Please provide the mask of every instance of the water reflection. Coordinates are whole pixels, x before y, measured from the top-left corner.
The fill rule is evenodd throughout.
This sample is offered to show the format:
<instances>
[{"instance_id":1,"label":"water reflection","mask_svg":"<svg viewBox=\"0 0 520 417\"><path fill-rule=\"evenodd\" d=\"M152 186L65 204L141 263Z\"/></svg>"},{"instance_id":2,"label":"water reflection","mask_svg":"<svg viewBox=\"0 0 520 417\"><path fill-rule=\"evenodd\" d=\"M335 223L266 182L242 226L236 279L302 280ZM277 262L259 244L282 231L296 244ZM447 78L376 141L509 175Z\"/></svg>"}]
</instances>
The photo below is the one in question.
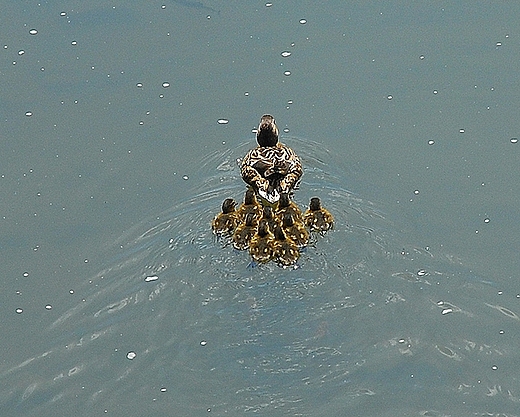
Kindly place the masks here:
<instances>
[{"instance_id":1,"label":"water reflection","mask_svg":"<svg viewBox=\"0 0 520 417\"><path fill-rule=\"evenodd\" d=\"M249 411L267 415L386 415L388 409L397 414L430 415L487 413L513 413L520 397L516 376L506 371L516 360L517 297L498 291L493 280L476 277L451 257L402 241L397 229L374 204L352 195L345 187L341 164L325 149L310 141L288 137L283 139L301 155L306 171L295 200L303 207L313 195L319 195L336 218L335 229L303 252L296 269L284 269L272 264L251 267L247 254L215 240L208 225L225 197L240 198L244 189L236 163L250 144L210 155L202 162L201 172L208 172L189 200L176 203L169 211L142 222L115 241L106 266L77 290L83 299L45 330L52 343L37 355L2 371L1 410L15 410L20 415L51 415L69 413L77 415L166 415L174 411L179 415L240 415Z\"/></svg>"}]
</instances>

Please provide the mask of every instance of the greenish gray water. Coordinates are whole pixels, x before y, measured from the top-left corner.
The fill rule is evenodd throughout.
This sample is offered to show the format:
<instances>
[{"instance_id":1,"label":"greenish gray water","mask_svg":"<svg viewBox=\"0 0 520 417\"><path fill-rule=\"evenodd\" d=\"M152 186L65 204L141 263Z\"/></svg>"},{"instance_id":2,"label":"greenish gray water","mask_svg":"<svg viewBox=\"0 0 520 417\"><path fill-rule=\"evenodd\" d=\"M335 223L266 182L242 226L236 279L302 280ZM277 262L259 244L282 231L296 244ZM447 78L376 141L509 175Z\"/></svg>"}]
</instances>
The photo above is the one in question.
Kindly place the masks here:
<instances>
[{"instance_id":1,"label":"greenish gray water","mask_svg":"<svg viewBox=\"0 0 520 417\"><path fill-rule=\"evenodd\" d=\"M338 2L282 2L264 3L172 1L137 5L73 2L2 4L0 111L2 127L0 183L2 187L0 248L4 267L0 307L3 315L0 414L28 416L64 415L302 415L427 416L519 415L520 387L517 380L519 303L516 208L519 200L517 124L519 40L516 3ZM265 111L274 114L287 142L302 156L306 170L296 200L303 206L312 195L319 195L336 217L336 229L306 250L296 269L250 266L248 257L214 241L208 225L224 197L241 197L243 186L235 162L255 143L251 130Z\"/></svg>"}]
</instances>

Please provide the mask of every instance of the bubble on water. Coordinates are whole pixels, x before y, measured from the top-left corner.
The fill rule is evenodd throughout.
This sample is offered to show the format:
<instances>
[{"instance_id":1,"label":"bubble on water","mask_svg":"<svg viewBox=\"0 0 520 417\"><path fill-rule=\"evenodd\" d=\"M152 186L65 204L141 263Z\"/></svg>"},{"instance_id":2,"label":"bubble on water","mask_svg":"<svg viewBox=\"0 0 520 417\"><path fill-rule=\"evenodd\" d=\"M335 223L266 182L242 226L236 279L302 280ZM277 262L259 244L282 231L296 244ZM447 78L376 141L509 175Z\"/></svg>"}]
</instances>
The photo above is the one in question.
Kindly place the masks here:
<instances>
[{"instance_id":1,"label":"bubble on water","mask_svg":"<svg viewBox=\"0 0 520 417\"><path fill-rule=\"evenodd\" d=\"M35 29L31 29L29 32L30 35L35 35L39 32Z\"/></svg>"},{"instance_id":2,"label":"bubble on water","mask_svg":"<svg viewBox=\"0 0 520 417\"><path fill-rule=\"evenodd\" d=\"M68 14L64 11L62 11L61 13L60 11L60 16L64 17L65 16Z\"/></svg>"},{"instance_id":3,"label":"bubble on water","mask_svg":"<svg viewBox=\"0 0 520 417\"><path fill-rule=\"evenodd\" d=\"M265 4L265 7L270 7L274 4L269 2Z\"/></svg>"},{"instance_id":4,"label":"bubble on water","mask_svg":"<svg viewBox=\"0 0 520 417\"><path fill-rule=\"evenodd\" d=\"M170 83L168 82L163 82L162 85L163 88L167 88L170 87Z\"/></svg>"},{"instance_id":5,"label":"bubble on water","mask_svg":"<svg viewBox=\"0 0 520 417\"><path fill-rule=\"evenodd\" d=\"M424 61L425 57L424 55L420 55L419 57L422 61L423 59Z\"/></svg>"},{"instance_id":6,"label":"bubble on water","mask_svg":"<svg viewBox=\"0 0 520 417\"><path fill-rule=\"evenodd\" d=\"M485 218L484 221L484 223L489 223L490 221L490 219L489 218Z\"/></svg>"},{"instance_id":7,"label":"bubble on water","mask_svg":"<svg viewBox=\"0 0 520 417\"><path fill-rule=\"evenodd\" d=\"M447 309L443 309L441 313L443 315L445 315L453 312L453 309L449 308L445 308Z\"/></svg>"},{"instance_id":8,"label":"bubble on water","mask_svg":"<svg viewBox=\"0 0 520 417\"><path fill-rule=\"evenodd\" d=\"M392 100L393 98L393 96L392 95L388 95L387 98L388 100Z\"/></svg>"},{"instance_id":9,"label":"bubble on water","mask_svg":"<svg viewBox=\"0 0 520 417\"><path fill-rule=\"evenodd\" d=\"M137 89L138 88L142 88L143 87L143 83L140 83L140 82L136 84Z\"/></svg>"},{"instance_id":10,"label":"bubble on water","mask_svg":"<svg viewBox=\"0 0 520 417\"><path fill-rule=\"evenodd\" d=\"M159 277L155 275L153 276L148 276L145 278L145 282L149 282L158 280L159 278Z\"/></svg>"},{"instance_id":11,"label":"bubble on water","mask_svg":"<svg viewBox=\"0 0 520 417\"><path fill-rule=\"evenodd\" d=\"M418 190L414 190L414 194L417 195L421 192Z\"/></svg>"},{"instance_id":12,"label":"bubble on water","mask_svg":"<svg viewBox=\"0 0 520 417\"><path fill-rule=\"evenodd\" d=\"M515 138L511 138L510 141L511 143L516 144L518 142L518 138L514 137Z\"/></svg>"},{"instance_id":13,"label":"bubble on water","mask_svg":"<svg viewBox=\"0 0 520 417\"><path fill-rule=\"evenodd\" d=\"M285 133L289 133L290 129L289 131L289 128L284 128L283 131Z\"/></svg>"},{"instance_id":14,"label":"bubble on water","mask_svg":"<svg viewBox=\"0 0 520 417\"><path fill-rule=\"evenodd\" d=\"M431 139L429 140L428 141L428 145L432 145L436 142L435 141Z\"/></svg>"},{"instance_id":15,"label":"bubble on water","mask_svg":"<svg viewBox=\"0 0 520 417\"><path fill-rule=\"evenodd\" d=\"M77 40L76 42L75 40L71 42L71 45L76 46L77 44Z\"/></svg>"},{"instance_id":16,"label":"bubble on water","mask_svg":"<svg viewBox=\"0 0 520 417\"><path fill-rule=\"evenodd\" d=\"M283 51L282 53L281 51L281 56L283 57L287 57L291 56L291 52L287 51Z\"/></svg>"},{"instance_id":17,"label":"bubble on water","mask_svg":"<svg viewBox=\"0 0 520 417\"><path fill-rule=\"evenodd\" d=\"M161 9L166 9L166 5L162 4L164 5L161 5Z\"/></svg>"},{"instance_id":18,"label":"bubble on water","mask_svg":"<svg viewBox=\"0 0 520 417\"><path fill-rule=\"evenodd\" d=\"M291 74L291 72L289 71L285 71L284 74L286 76L290 76Z\"/></svg>"},{"instance_id":19,"label":"bubble on water","mask_svg":"<svg viewBox=\"0 0 520 417\"><path fill-rule=\"evenodd\" d=\"M18 308L15 310L17 314L21 314L23 311L23 309L22 308Z\"/></svg>"},{"instance_id":20,"label":"bubble on water","mask_svg":"<svg viewBox=\"0 0 520 417\"><path fill-rule=\"evenodd\" d=\"M208 341L202 340L200 343L201 346L206 346L207 342Z\"/></svg>"},{"instance_id":21,"label":"bubble on water","mask_svg":"<svg viewBox=\"0 0 520 417\"><path fill-rule=\"evenodd\" d=\"M18 53L19 56L21 56L25 54L25 51L23 50L19 50Z\"/></svg>"},{"instance_id":22,"label":"bubble on water","mask_svg":"<svg viewBox=\"0 0 520 417\"><path fill-rule=\"evenodd\" d=\"M459 133L465 133L465 129L459 129Z\"/></svg>"},{"instance_id":23,"label":"bubble on water","mask_svg":"<svg viewBox=\"0 0 520 417\"><path fill-rule=\"evenodd\" d=\"M131 352L128 352L126 356L128 360L132 360L138 355L133 351L129 351Z\"/></svg>"},{"instance_id":24,"label":"bubble on water","mask_svg":"<svg viewBox=\"0 0 520 417\"><path fill-rule=\"evenodd\" d=\"M306 24L307 22L307 20L305 19L300 19L299 22L301 24Z\"/></svg>"},{"instance_id":25,"label":"bubble on water","mask_svg":"<svg viewBox=\"0 0 520 417\"><path fill-rule=\"evenodd\" d=\"M229 120L227 119L219 119L218 118L217 123L222 125L223 124L228 124L229 122Z\"/></svg>"},{"instance_id":26,"label":"bubble on water","mask_svg":"<svg viewBox=\"0 0 520 417\"><path fill-rule=\"evenodd\" d=\"M189 176L187 175L185 175L181 178L184 180L188 180L189 178Z\"/></svg>"},{"instance_id":27,"label":"bubble on water","mask_svg":"<svg viewBox=\"0 0 520 417\"><path fill-rule=\"evenodd\" d=\"M27 111L25 114L25 116L30 117L34 114L30 111Z\"/></svg>"},{"instance_id":28,"label":"bubble on water","mask_svg":"<svg viewBox=\"0 0 520 417\"><path fill-rule=\"evenodd\" d=\"M46 311L47 310L51 310L52 309L52 305L48 304L45 306Z\"/></svg>"}]
</instances>

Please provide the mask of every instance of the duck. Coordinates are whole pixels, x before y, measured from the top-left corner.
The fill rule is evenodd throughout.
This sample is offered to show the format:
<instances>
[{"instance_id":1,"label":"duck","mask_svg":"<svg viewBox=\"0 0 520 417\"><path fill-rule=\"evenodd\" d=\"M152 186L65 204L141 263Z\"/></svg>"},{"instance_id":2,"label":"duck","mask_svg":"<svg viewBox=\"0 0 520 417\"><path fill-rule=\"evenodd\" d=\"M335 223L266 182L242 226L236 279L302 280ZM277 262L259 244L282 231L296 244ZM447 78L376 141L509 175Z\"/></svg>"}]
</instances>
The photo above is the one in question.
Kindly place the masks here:
<instances>
[{"instance_id":1,"label":"duck","mask_svg":"<svg viewBox=\"0 0 520 417\"><path fill-rule=\"evenodd\" d=\"M255 215L251 212L246 214L244 223L239 224L235 230L232 237L233 243L233 247L239 250L243 250L247 249L252 238L255 235L256 231Z\"/></svg>"},{"instance_id":2,"label":"duck","mask_svg":"<svg viewBox=\"0 0 520 417\"><path fill-rule=\"evenodd\" d=\"M292 265L296 263L299 257L299 250L297 245L292 239L288 238L281 227L277 226L274 231L273 258L279 265L284 266L288 266Z\"/></svg>"},{"instance_id":3,"label":"duck","mask_svg":"<svg viewBox=\"0 0 520 417\"><path fill-rule=\"evenodd\" d=\"M279 131L273 116L269 114L264 114L261 118L256 135L258 146L250 150L242 160L240 168L242 179L255 190L257 194L271 204L278 202L281 193L287 193L292 191L297 185L303 173L303 167L300 159L294 151L289 147L279 142Z\"/></svg>"},{"instance_id":4,"label":"duck","mask_svg":"<svg viewBox=\"0 0 520 417\"><path fill-rule=\"evenodd\" d=\"M215 234L220 235L224 235L233 233L239 222L239 219L235 208L237 204L235 200L231 198L226 198L222 204L222 212L216 215L212 222L212 229Z\"/></svg>"},{"instance_id":5,"label":"duck","mask_svg":"<svg viewBox=\"0 0 520 417\"><path fill-rule=\"evenodd\" d=\"M313 197L310 201L309 209L305 211L304 218L304 223L311 231L315 231L323 233L333 228L334 219L331 213L327 210L321 206L321 200L317 197Z\"/></svg>"},{"instance_id":6,"label":"duck","mask_svg":"<svg viewBox=\"0 0 520 417\"><path fill-rule=\"evenodd\" d=\"M262 205L257 201L254 190L252 188L248 188L244 196L244 200L237 210L238 216L241 222L245 222L246 217L249 213L253 213L253 219L254 223L258 223L258 222L262 216Z\"/></svg>"},{"instance_id":7,"label":"duck","mask_svg":"<svg viewBox=\"0 0 520 417\"><path fill-rule=\"evenodd\" d=\"M281 222L285 214L291 214L291 215L295 221L303 221L303 214L301 210L297 205L297 204L291 201L288 193L281 193L276 210L276 214L278 218L279 218Z\"/></svg>"},{"instance_id":8,"label":"duck","mask_svg":"<svg viewBox=\"0 0 520 417\"><path fill-rule=\"evenodd\" d=\"M267 221L270 230L274 231L275 228L281 224L279 220L274 214L273 210L271 206L264 206L263 208L263 212L262 219Z\"/></svg>"},{"instance_id":9,"label":"duck","mask_svg":"<svg viewBox=\"0 0 520 417\"><path fill-rule=\"evenodd\" d=\"M298 248L302 248L306 246L309 240L309 233L302 222L295 222L293 217L291 213L285 213L282 222L282 226L286 236L290 238L296 244Z\"/></svg>"},{"instance_id":10,"label":"duck","mask_svg":"<svg viewBox=\"0 0 520 417\"><path fill-rule=\"evenodd\" d=\"M261 263L266 263L272 259L274 235L270 232L268 222L265 220L261 220L259 224L258 229L256 233L252 238L249 245L249 250L250 254L254 261Z\"/></svg>"}]
</instances>

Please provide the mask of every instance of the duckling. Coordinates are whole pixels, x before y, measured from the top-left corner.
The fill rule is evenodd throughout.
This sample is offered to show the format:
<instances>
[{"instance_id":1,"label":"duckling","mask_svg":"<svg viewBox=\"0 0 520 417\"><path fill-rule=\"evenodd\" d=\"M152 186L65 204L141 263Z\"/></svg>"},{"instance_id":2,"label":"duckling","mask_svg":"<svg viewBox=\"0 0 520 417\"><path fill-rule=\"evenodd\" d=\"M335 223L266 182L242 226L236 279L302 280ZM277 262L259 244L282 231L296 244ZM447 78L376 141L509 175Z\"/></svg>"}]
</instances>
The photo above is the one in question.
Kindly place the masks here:
<instances>
[{"instance_id":1,"label":"duckling","mask_svg":"<svg viewBox=\"0 0 520 417\"><path fill-rule=\"evenodd\" d=\"M246 250L252 238L256 232L256 227L254 213L250 212L246 214L244 223L239 224L233 234L233 245L236 249L241 250Z\"/></svg>"},{"instance_id":2,"label":"duckling","mask_svg":"<svg viewBox=\"0 0 520 417\"><path fill-rule=\"evenodd\" d=\"M307 245L309 238L309 233L302 222L300 221L296 223L291 213L285 213L283 219L282 225L285 233L287 237L294 241L295 244L300 248L304 247Z\"/></svg>"},{"instance_id":3,"label":"duckling","mask_svg":"<svg viewBox=\"0 0 520 417\"><path fill-rule=\"evenodd\" d=\"M212 229L215 234L220 235L230 234L234 231L238 224L239 220L235 208L237 203L233 198L228 198L223 201L222 207L222 212L215 216L212 222Z\"/></svg>"},{"instance_id":4,"label":"duckling","mask_svg":"<svg viewBox=\"0 0 520 417\"><path fill-rule=\"evenodd\" d=\"M325 232L332 229L334 220L332 214L327 210L321 206L321 200L317 197L313 197L310 201L309 209L305 212L304 217L304 221L305 225L309 227L311 231L317 231L321 233Z\"/></svg>"},{"instance_id":5,"label":"duckling","mask_svg":"<svg viewBox=\"0 0 520 417\"><path fill-rule=\"evenodd\" d=\"M303 216L302 212L295 202L291 201L288 193L282 193L276 210L276 214L279 219L282 220L285 214L290 214L296 222L300 222L303 220Z\"/></svg>"},{"instance_id":6,"label":"duckling","mask_svg":"<svg viewBox=\"0 0 520 417\"><path fill-rule=\"evenodd\" d=\"M303 174L303 168L300 159L291 148L279 142L279 132L274 119L272 115L266 114L261 117L256 136L258 146L249 151L243 159L241 165L241 176L246 183L253 187L256 193L266 200L271 203L276 203L279 199L281 193L289 192L294 189Z\"/></svg>"},{"instance_id":7,"label":"duckling","mask_svg":"<svg viewBox=\"0 0 520 417\"><path fill-rule=\"evenodd\" d=\"M273 259L280 265L285 266L289 266L294 264L298 259L300 254L299 253L298 246L291 239L287 238L281 226L277 226L274 232Z\"/></svg>"},{"instance_id":8,"label":"duckling","mask_svg":"<svg viewBox=\"0 0 520 417\"><path fill-rule=\"evenodd\" d=\"M269 228L269 229L274 231L275 228L281 224L278 218L274 215L272 207L268 206L264 206L263 209L263 214L262 219L266 220L268 222Z\"/></svg>"},{"instance_id":9,"label":"duckling","mask_svg":"<svg viewBox=\"0 0 520 417\"><path fill-rule=\"evenodd\" d=\"M272 249L274 237L272 233L270 232L267 220L261 220L259 224L258 229L256 233L252 238L250 242L249 247L250 254L254 261L261 263L265 263L271 260L272 256Z\"/></svg>"},{"instance_id":10,"label":"duckling","mask_svg":"<svg viewBox=\"0 0 520 417\"><path fill-rule=\"evenodd\" d=\"M262 216L262 208L261 204L257 201L254 190L252 188L248 188L244 196L244 201L239 207L237 211L240 221L245 221L246 217L248 213L253 213L253 222L256 223L259 221Z\"/></svg>"}]
</instances>

